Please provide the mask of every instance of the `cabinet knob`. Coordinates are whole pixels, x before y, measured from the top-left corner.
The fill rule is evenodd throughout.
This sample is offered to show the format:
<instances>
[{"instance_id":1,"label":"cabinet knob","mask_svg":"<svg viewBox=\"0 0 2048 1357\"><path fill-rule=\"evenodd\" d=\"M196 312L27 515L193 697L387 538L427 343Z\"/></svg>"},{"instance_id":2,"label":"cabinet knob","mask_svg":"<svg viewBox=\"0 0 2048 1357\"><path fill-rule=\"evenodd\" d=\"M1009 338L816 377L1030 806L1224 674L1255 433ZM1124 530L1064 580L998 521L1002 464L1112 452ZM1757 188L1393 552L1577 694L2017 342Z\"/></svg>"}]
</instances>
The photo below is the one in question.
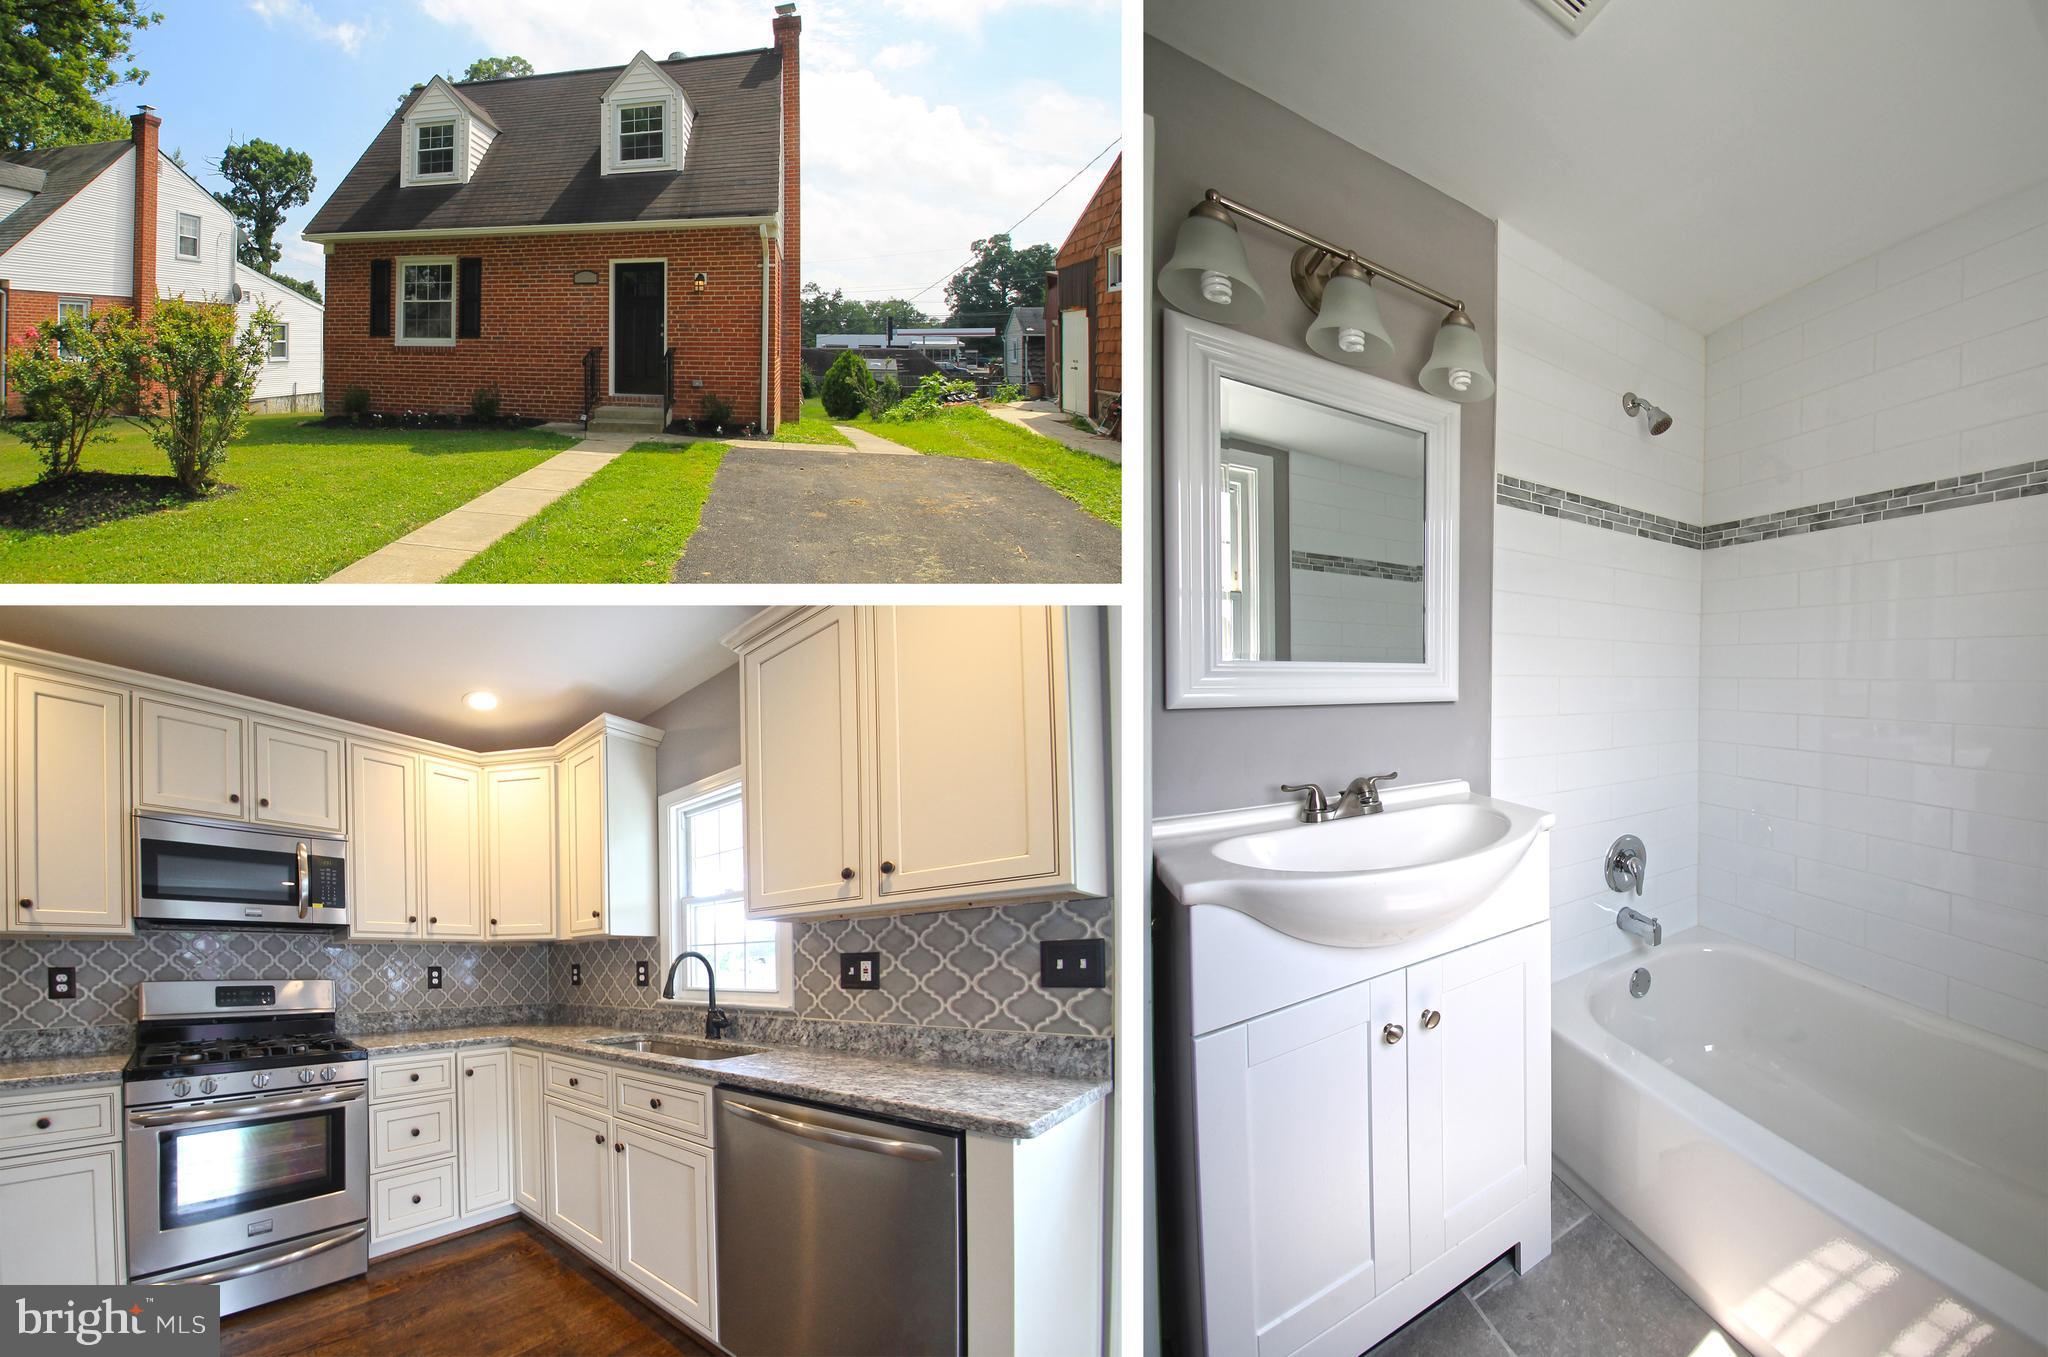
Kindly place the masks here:
<instances>
[{"instance_id":1,"label":"cabinet knob","mask_svg":"<svg viewBox=\"0 0 2048 1357\"><path fill-rule=\"evenodd\" d=\"M662 1100L657 1097L650 1099L650 1108L655 1109L659 1109L662 1105Z\"/></svg>"},{"instance_id":2,"label":"cabinet knob","mask_svg":"<svg viewBox=\"0 0 2048 1357\"><path fill-rule=\"evenodd\" d=\"M417 922L417 915L407 915L406 922L410 924Z\"/></svg>"},{"instance_id":3,"label":"cabinet knob","mask_svg":"<svg viewBox=\"0 0 2048 1357\"><path fill-rule=\"evenodd\" d=\"M896 870L895 863L888 861L884 861L879 865L879 870L885 874L891 874Z\"/></svg>"},{"instance_id":4,"label":"cabinet knob","mask_svg":"<svg viewBox=\"0 0 2048 1357\"><path fill-rule=\"evenodd\" d=\"M842 880L853 880L856 874L854 869L850 867L844 867L840 874Z\"/></svg>"},{"instance_id":5,"label":"cabinet knob","mask_svg":"<svg viewBox=\"0 0 2048 1357\"><path fill-rule=\"evenodd\" d=\"M410 1082L419 1082L421 1075L416 1072L410 1074L409 1078Z\"/></svg>"},{"instance_id":6,"label":"cabinet knob","mask_svg":"<svg viewBox=\"0 0 2048 1357\"><path fill-rule=\"evenodd\" d=\"M269 798L265 797L263 798L259 798L259 807L267 807L271 804Z\"/></svg>"},{"instance_id":7,"label":"cabinet knob","mask_svg":"<svg viewBox=\"0 0 2048 1357\"><path fill-rule=\"evenodd\" d=\"M421 1203L421 1197L418 1193L411 1196L411 1203L417 1205Z\"/></svg>"},{"instance_id":8,"label":"cabinet knob","mask_svg":"<svg viewBox=\"0 0 2048 1357\"><path fill-rule=\"evenodd\" d=\"M421 1134L421 1129L416 1126L411 1128L410 1129L410 1136L417 1139Z\"/></svg>"},{"instance_id":9,"label":"cabinet knob","mask_svg":"<svg viewBox=\"0 0 2048 1357\"><path fill-rule=\"evenodd\" d=\"M595 1142L600 1145L606 1144L606 1137L602 1134L597 1134L595 1137Z\"/></svg>"},{"instance_id":10,"label":"cabinet knob","mask_svg":"<svg viewBox=\"0 0 2048 1357\"><path fill-rule=\"evenodd\" d=\"M493 927L498 926L498 920L495 918L491 918L488 923Z\"/></svg>"},{"instance_id":11,"label":"cabinet knob","mask_svg":"<svg viewBox=\"0 0 2048 1357\"><path fill-rule=\"evenodd\" d=\"M231 804L238 804L241 799L239 793L231 793L228 798Z\"/></svg>"},{"instance_id":12,"label":"cabinet knob","mask_svg":"<svg viewBox=\"0 0 2048 1357\"><path fill-rule=\"evenodd\" d=\"M594 919L601 918L600 911L593 909L590 916Z\"/></svg>"},{"instance_id":13,"label":"cabinet knob","mask_svg":"<svg viewBox=\"0 0 2048 1357\"><path fill-rule=\"evenodd\" d=\"M428 922L432 925L438 923L438 916L429 916Z\"/></svg>"},{"instance_id":14,"label":"cabinet knob","mask_svg":"<svg viewBox=\"0 0 2048 1357\"><path fill-rule=\"evenodd\" d=\"M23 898L18 901L19 907L23 909L33 909L33 903L31 899Z\"/></svg>"},{"instance_id":15,"label":"cabinet knob","mask_svg":"<svg viewBox=\"0 0 2048 1357\"><path fill-rule=\"evenodd\" d=\"M573 1076L568 1078L567 1082L570 1087L576 1087L579 1083L579 1079Z\"/></svg>"},{"instance_id":16,"label":"cabinet knob","mask_svg":"<svg viewBox=\"0 0 2048 1357\"><path fill-rule=\"evenodd\" d=\"M1438 1010L1426 1009L1421 1013L1422 1025L1425 1030L1434 1030L1439 1026L1442 1016Z\"/></svg>"},{"instance_id":17,"label":"cabinet knob","mask_svg":"<svg viewBox=\"0 0 2048 1357\"><path fill-rule=\"evenodd\" d=\"M613 1146L615 1153L623 1153L624 1147L622 1142L614 1142Z\"/></svg>"},{"instance_id":18,"label":"cabinet knob","mask_svg":"<svg viewBox=\"0 0 2048 1357\"><path fill-rule=\"evenodd\" d=\"M1399 1043L1405 1035L1405 1029L1401 1024L1389 1023L1383 1027L1383 1039L1387 1045L1394 1045Z\"/></svg>"},{"instance_id":19,"label":"cabinet knob","mask_svg":"<svg viewBox=\"0 0 2048 1357\"><path fill-rule=\"evenodd\" d=\"M464 1071L466 1077L474 1077L474 1068L469 1068Z\"/></svg>"},{"instance_id":20,"label":"cabinet knob","mask_svg":"<svg viewBox=\"0 0 2048 1357\"><path fill-rule=\"evenodd\" d=\"M50 1118L46 1116L37 1118L35 1125L36 1129L41 1130L47 1130L51 1128L52 1122Z\"/></svg>"}]
</instances>

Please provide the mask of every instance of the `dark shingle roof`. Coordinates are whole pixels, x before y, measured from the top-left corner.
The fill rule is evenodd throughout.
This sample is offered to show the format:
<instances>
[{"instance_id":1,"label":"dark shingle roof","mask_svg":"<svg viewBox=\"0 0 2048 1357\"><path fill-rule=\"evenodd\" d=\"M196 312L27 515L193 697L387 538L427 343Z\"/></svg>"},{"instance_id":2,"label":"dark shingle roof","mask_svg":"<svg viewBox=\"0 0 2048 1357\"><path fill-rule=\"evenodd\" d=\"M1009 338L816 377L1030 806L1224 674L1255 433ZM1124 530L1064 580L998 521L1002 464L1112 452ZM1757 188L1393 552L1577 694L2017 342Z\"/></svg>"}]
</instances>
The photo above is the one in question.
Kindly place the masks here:
<instances>
[{"instance_id":1,"label":"dark shingle roof","mask_svg":"<svg viewBox=\"0 0 2048 1357\"><path fill-rule=\"evenodd\" d=\"M393 116L305 230L307 237L364 232L467 229L771 215L779 206L781 157L780 57L773 48L655 63L685 92L695 116L682 171L601 174L601 99L625 66L464 84L456 88L500 130L469 183L463 185L399 187L403 109Z\"/></svg>"},{"instance_id":2,"label":"dark shingle roof","mask_svg":"<svg viewBox=\"0 0 2048 1357\"><path fill-rule=\"evenodd\" d=\"M0 160L0 186L34 193L42 191L47 179L46 171L29 166Z\"/></svg>"},{"instance_id":3,"label":"dark shingle roof","mask_svg":"<svg viewBox=\"0 0 2048 1357\"><path fill-rule=\"evenodd\" d=\"M1022 333L1026 335L1042 335L1044 331L1044 307L1021 307L1013 308L1012 315L1018 322Z\"/></svg>"},{"instance_id":4,"label":"dark shingle roof","mask_svg":"<svg viewBox=\"0 0 2048 1357\"><path fill-rule=\"evenodd\" d=\"M12 163L45 173L43 189L4 218L0 218L0 255L6 252L127 152L133 143L124 140L52 148L27 152L15 156Z\"/></svg>"}]
</instances>

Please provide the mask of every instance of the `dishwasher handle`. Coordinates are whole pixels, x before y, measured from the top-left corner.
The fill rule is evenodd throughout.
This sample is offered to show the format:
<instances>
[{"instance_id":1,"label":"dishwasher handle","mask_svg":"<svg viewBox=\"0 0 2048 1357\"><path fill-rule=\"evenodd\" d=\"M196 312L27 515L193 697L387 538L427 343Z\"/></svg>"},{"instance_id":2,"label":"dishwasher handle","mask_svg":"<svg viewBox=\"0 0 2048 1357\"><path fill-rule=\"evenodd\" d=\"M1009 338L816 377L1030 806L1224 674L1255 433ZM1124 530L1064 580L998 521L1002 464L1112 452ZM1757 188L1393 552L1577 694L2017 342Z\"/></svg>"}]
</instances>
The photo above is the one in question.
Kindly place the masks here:
<instances>
[{"instance_id":1,"label":"dishwasher handle","mask_svg":"<svg viewBox=\"0 0 2048 1357\"><path fill-rule=\"evenodd\" d=\"M728 1098L723 1105L735 1115L794 1136L850 1149L918 1162L936 1161L942 1157L942 1151L930 1145L859 1134L816 1124L776 1113Z\"/></svg>"}]
</instances>

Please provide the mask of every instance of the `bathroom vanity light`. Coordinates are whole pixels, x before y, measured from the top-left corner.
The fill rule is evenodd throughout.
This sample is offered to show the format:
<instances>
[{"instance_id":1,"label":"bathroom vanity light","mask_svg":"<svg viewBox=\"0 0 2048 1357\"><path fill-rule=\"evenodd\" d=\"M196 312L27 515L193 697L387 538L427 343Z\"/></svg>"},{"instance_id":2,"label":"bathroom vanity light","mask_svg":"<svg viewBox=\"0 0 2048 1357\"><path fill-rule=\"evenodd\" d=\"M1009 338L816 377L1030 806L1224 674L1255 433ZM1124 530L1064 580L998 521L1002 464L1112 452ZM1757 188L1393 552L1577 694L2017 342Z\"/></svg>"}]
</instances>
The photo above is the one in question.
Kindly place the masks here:
<instances>
[{"instance_id":1,"label":"bathroom vanity light","mask_svg":"<svg viewBox=\"0 0 2048 1357\"><path fill-rule=\"evenodd\" d=\"M1461 404L1482 401L1493 395L1494 382L1484 360L1482 340L1460 300L1209 189L1181 225L1173 254L1159 275L1159 292L1177 309L1206 320L1236 325L1255 319L1265 311L1265 300L1252 275L1234 219L1243 217L1303 243L1291 260L1290 275L1298 296L1317 316L1305 335L1312 351L1337 363L1360 368L1379 365L1394 357L1395 348L1382 322L1371 284L1379 277L1448 308L1429 360L1418 375L1418 385L1432 394Z\"/></svg>"},{"instance_id":2,"label":"bathroom vanity light","mask_svg":"<svg viewBox=\"0 0 2048 1357\"><path fill-rule=\"evenodd\" d=\"M496 709L499 704L499 697L489 690L476 690L466 693L463 697L464 704L473 711L486 712Z\"/></svg>"}]
</instances>

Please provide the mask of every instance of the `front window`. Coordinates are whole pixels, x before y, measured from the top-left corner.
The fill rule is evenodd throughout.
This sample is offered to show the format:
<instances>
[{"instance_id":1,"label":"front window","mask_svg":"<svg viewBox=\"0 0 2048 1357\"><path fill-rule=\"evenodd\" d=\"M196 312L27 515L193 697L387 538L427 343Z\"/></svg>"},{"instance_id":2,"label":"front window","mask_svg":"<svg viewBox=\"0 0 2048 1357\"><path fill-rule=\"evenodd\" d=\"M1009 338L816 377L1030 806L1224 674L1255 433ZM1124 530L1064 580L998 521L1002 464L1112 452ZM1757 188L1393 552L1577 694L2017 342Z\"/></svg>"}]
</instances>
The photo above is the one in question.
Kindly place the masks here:
<instances>
[{"instance_id":1,"label":"front window","mask_svg":"<svg viewBox=\"0 0 2048 1357\"><path fill-rule=\"evenodd\" d=\"M288 324L273 324L271 331L270 360L274 362L287 362L290 356L289 345Z\"/></svg>"},{"instance_id":2,"label":"front window","mask_svg":"<svg viewBox=\"0 0 2048 1357\"><path fill-rule=\"evenodd\" d=\"M417 142L415 172L418 177L444 176L454 174L454 155L455 133L454 123L421 124L416 131Z\"/></svg>"},{"instance_id":3,"label":"front window","mask_svg":"<svg viewBox=\"0 0 2048 1357\"><path fill-rule=\"evenodd\" d=\"M683 951L697 951L712 961L721 1006L791 1008L793 979L791 932L789 925L748 918L745 906L745 851L741 779L736 769L663 797L660 822L664 879L663 957L665 966ZM677 976L677 1000L702 1003L706 998L703 967L692 960Z\"/></svg>"},{"instance_id":4,"label":"front window","mask_svg":"<svg viewBox=\"0 0 2048 1357\"><path fill-rule=\"evenodd\" d=\"M400 322L398 338L400 342L432 344L452 344L454 339L455 265L454 260L426 260L422 261L401 261Z\"/></svg>"},{"instance_id":5,"label":"front window","mask_svg":"<svg viewBox=\"0 0 2048 1357\"><path fill-rule=\"evenodd\" d=\"M179 212L177 216L176 254L180 259L197 261L200 256L200 218L195 214Z\"/></svg>"},{"instance_id":6,"label":"front window","mask_svg":"<svg viewBox=\"0 0 2048 1357\"><path fill-rule=\"evenodd\" d=\"M1123 263L1121 246L1115 246L1108 249L1106 263L1106 276L1107 280L1106 291L1121 291Z\"/></svg>"},{"instance_id":7,"label":"front window","mask_svg":"<svg viewBox=\"0 0 2048 1357\"><path fill-rule=\"evenodd\" d=\"M60 299L58 306L58 318L60 322L74 320L82 324L86 322L89 316L91 304L89 299ZM77 355L67 348L60 337L59 342L59 357L66 359L74 359Z\"/></svg>"},{"instance_id":8,"label":"front window","mask_svg":"<svg viewBox=\"0 0 2048 1357\"><path fill-rule=\"evenodd\" d=\"M624 162L659 160L664 157L664 106L659 103L624 107L619 110L619 161Z\"/></svg>"}]
</instances>

